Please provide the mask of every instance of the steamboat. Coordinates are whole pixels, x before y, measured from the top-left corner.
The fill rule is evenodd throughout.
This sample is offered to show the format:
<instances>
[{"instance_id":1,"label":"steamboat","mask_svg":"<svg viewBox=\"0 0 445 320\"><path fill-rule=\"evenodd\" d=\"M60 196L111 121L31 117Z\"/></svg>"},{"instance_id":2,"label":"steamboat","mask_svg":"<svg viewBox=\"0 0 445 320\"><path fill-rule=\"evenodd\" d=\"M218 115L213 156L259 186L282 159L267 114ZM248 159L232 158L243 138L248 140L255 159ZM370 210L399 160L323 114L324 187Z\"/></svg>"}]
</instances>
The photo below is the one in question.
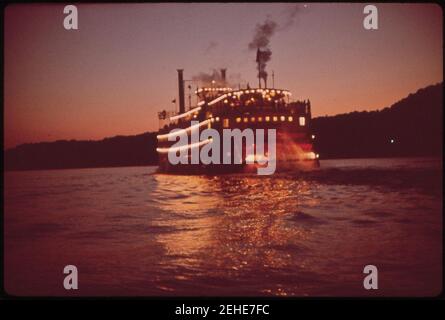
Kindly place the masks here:
<instances>
[{"instance_id":1,"label":"steamboat","mask_svg":"<svg viewBox=\"0 0 445 320\"><path fill-rule=\"evenodd\" d=\"M275 165L277 171L290 170L309 170L319 167L319 155L314 151L313 144L315 137L311 132L311 105L309 100L295 101L291 100L291 92L283 88L267 87L267 79L259 77L257 88L252 88L248 85L235 89L230 87L226 80L226 69L221 69L218 81L214 80L207 86L197 86L194 92L196 104L192 105L191 91L189 95L189 108L185 109L185 83L183 69L178 69L179 112L172 112L164 111L158 112L160 127L157 137L158 141L159 172L194 174L215 174L229 172L245 172L264 164L270 154L263 152L261 165L256 153L249 153L249 150L255 150L255 146L249 149L245 144L240 152L240 161L224 161L223 156L234 159L237 150L232 149L224 155L222 153L218 155L220 161L208 164L192 162L172 164L168 156L169 152L176 152L174 134L179 131L191 136L195 130L211 128L216 130L222 134L229 129L243 131L248 128L253 129L275 129ZM179 148L190 158L193 152L202 148L208 143L216 143L209 140L202 140L197 143L189 139L187 144ZM217 143L222 144L222 140ZM220 150L225 149L221 146Z\"/></svg>"}]
</instances>

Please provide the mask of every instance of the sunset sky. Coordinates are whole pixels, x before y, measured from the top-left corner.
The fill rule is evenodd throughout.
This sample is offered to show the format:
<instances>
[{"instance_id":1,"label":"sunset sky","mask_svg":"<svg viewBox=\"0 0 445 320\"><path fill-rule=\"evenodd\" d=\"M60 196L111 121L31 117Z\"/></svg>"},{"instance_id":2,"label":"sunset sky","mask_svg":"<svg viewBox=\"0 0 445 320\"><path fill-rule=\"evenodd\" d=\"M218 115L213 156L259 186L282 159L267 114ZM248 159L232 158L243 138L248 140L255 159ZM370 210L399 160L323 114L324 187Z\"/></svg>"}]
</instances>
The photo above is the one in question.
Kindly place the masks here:
<instances>
[{"instance_id":1,"label":"sunset sky","mask_svg":"<svg viewBox=\"0 0 445 320\"><path fill-rule=\"evenodd\" d=\"M158 129L157 111L175 108L171 102L177 95L177 68L184 68L185 78L217 68L227 67L229 79L236 83L256 85L255 52L249 50L248 45L254 36L255 26L269 18L280 26L271 39L272 58L267 67L268 73L275 72L275 86L291 90L294 99L311 99L313 116L330 115L358 110L372 110L386 107L422 87L443 81L442 66L442 10L436 4L376 4L379 11L379 29L371 31L363 29L363 4L300 4L295 16L291 16L297 4L79 4L79 30L65 30L63 26L63 5L9 5L5 12L4 63L4 111L5 149L26 142L51 141L62 139L101 139L108 136L137 134Z\"/></svg>"}]
</instances>

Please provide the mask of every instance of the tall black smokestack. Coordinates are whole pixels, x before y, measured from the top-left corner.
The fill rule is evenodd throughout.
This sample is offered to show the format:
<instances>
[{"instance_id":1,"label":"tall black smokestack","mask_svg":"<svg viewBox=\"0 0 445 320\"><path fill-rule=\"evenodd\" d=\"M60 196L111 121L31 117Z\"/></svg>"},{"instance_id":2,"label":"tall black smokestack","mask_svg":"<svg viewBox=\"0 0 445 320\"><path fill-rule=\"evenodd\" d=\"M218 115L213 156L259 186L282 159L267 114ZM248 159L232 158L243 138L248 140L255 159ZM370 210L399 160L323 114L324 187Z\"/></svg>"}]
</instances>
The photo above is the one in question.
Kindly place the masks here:
<instances>
[{"instance_id":1,"label":"tall black smokestack","mask_svg":"<svg viewBox=\"0 0 445 320\"><path fill-rule=\"evenodd\" d=\"M260 62L261 62L260 56L260 52L259 48L257 48L257 52L256 61L258 65L257 67L258 73L258 87L261 88L261 73L260 75L261 66Z\"/></svg>"},{"instance_id":2,"label":"tall black smokestack","mask_svg":"<svg viewBox=\"0 0 445 320\"><path fill-rule=\"evenodd\" d=\"M222 81L225 86L226 82L226 69L224 68L222 69L221 70L221 75Z\"/></svg>"},{"instance_id":3,"label":"tall black smokestack","mask_svg":"<svg viewBox=\"0 0 445 320\"><path fill-rule=\"evenodd\" d=\"M184 91L184 89L183 70L184 69L177 69L178 75L178 81L179 99L179 113L184 113L185 111Z\"/></svg>"},{"instance_id":4,"label":"tall black smokestack","mask_svg":"<svg viewBox=\"0 0 445 320\"><path fill-rule=\"evenodd\" d=\"M257 54L256 58L258 73L259 87L261 87L261 79L263 79L264 85L267 88L267 73L266 69L267 63L271 60L272 52L269 46L270 40L276 31L277 27L278 26L276 22L269 19L267 19L263 24L259 24L256 26L255 33L253 40L248 44L248 48L251 50L257 49Z\"/></svg>"},{"instance_id":5,"label":"tall black smokestack","mask_svg":"<svg viewBox=\"0 0 445 320\"><path fill-rule=\"evenodd\" d=\"M256 59L258 72L258 77L259 87L261 87L261 78L264 83L264 87L267 87L267 78L268 74L266 70L267 63L271 60L272 52L270 48L270 41L276 32L282 31L288 29L296 23L299 14L301 10L300 5L295 5L287 11L287 17L284 22L279 24L268 17L264 22L256 25L253 38L248 45L248 50L257 50L257 55ZM303 8L307 8L306 4Z\"/></svg>"}]
</instances>

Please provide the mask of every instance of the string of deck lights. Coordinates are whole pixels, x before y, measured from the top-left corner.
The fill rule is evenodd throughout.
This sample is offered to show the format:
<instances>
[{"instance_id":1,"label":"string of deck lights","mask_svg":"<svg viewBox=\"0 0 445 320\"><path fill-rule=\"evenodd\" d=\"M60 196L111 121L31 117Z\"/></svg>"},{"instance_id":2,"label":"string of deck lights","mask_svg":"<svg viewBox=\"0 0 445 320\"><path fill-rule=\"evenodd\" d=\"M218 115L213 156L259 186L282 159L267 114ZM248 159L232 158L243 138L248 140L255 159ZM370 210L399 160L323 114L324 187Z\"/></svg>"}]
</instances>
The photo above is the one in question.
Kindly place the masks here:
<instances>
[{"instance_id":1,"label":"string of deck lights","mask_svg":"<svg viewBox=\"0 0 445 320\"><path fill-rule=\"evenodd\" d=\"M231 92L222 95L209 102L208 103L209 106L214 104L226 98L236 98L240 99L242 95L256 93L260 93L270 101L273 99L269 96L269 94L273 96L276 94L282 94L286 96L292 96L291 92L290 92L286 90L264 89L252 89L250 90L244 90ZM255 102L255 100L252 96L251 100ZM229 101L225 100L224 102L226 103Z\"/></svg>"},{"instance_id":2,"label":"string of deck lights","mask_svg":"<svg viewBox=\"0 0 445 320\"><path fill-rule=\"evenodd\" d=\"M209 102L208 105L210 106L226 98L227 96L227 94L224 94L215 99Z\"/></svg>"},{"instance_id":3,"label":"string of deck lights","mask_svg":"<svg viewBox=\"0 0 445 320\"><path fill-rule=\"evenodd\" d=\"M266 89L252 89L250 90L245 90L235 91L230 93L224 94L209 102L208 101L208 105L210 106L228 97L238 98L245 94L258 93L262 93L264 96L264 93L275 93L275 92L279 94L283 93L285 95L292 95L289 91L284 90ZM195 113L201 110L201 106L205 105L205 100L199 102L197 107L186 112L181 114L170 117L170 120L173 121L187 116ZM230 90L232 88L217 88L217 89ZM208 88L200 89L199 88L198 92L206 89ZM229 102L226 99L224 102L225 103ZM270 97L268 100L271 101ZM251 100L254 101L254 98Z\"/></svg>"},{"instance_id":4,"label":"string of deck lights","mask_svg":"<svg viewBox=\"0 0 445 320\"><path fill-rule=\"evenodd\" d=\"M195 91L195 94L203 92L207 92L224 91L231 91L234 89L227 87L223 87L225 88L219 87L215 87L217 88L201 88Z\"/></svg>"},{"instance_id":5,"label":"string of deck lights","mask_svg":"<svg viewBox=\"0 0 445 320\"><path fill-rule=\"evenodd\" d=\"M195 94L203 92L207 92L230 91L227 93L230 97L230 94L235 95L239 95L257 93L263 93L282 94L291 96L292 94L291 92L287 90L275 89L265 89L261 88L253 89L246 89L233 91L233 89L231 88L201 88L197 90L196 89Z\"/></svg>"},{"instance_id":6,"label":"string of deck lights","mask_svg":"<svg viewBox=\"0 0 445 320\"><path fill-rule=\"evenodd\" d=\"M240 90L227 93L222 95L211 101L206 104L210 106L226 98L230 97L239 98L244 94L261 93L264 95L270 93L273 95L276 93L290 96L292 94L286 90L264 89L259 88L255 89ZM214 122L215 118L211 117L208 119L184 129L173 132L167 134L157 135L158 140L168 139L170 137L175 137L180 133L186 133L194 129ZM171 121L179 119L187 116L193 114L195 114L200 111L205 103L205 100L199 102L197 107L186 112L181 114L170 117ZM205 91L231 91L231 88L201 88L194 93ZM291 116L287 118L289 122L293 122L293 118ZM300 118L300 125L304 125L304 119ZM283 121L286 119L282 115L279 120ZM266 115L265 119L267 123L270 117ZM241 118L236 118L236 122L241 122ZM248 122L249 120L247 118L243 118L244 122ZM277 121L276 116L274 116L272 120ZM251 121L255 123L255 118L252 118ZM216 121L219 121L219 117L216 116ZM257 119L261 122L261 116ZM227 104L227 99L223 101Z\"/></svg>"},{"instance_id":7,"label":"string of deck lights","mask_svg":"<svg viewBox=\"0 0 445 320\"><path fill-rule=\"evenodd\" d=\"M200 109L201 111L201 107L199 106L186 112L181 114L170 117L170 119L171 121L179 119L187 116L188 115L192 114L199 111Z\"/></svg>"},{"instance_id":8,"label":"string of deck lights","mask_svg":"<svg viewBox=\"0 0 445 320\"><path fill-rule=\"evenodd\" d=\"M179 147L159 148L156 149L157 152L162 153L175 152L183 150L191 149L202 146L209 143L213 141L212 137L208 139L198 142L194 143L185 145Z\"/></svg>"},{"instance_id":9,"label":"string of deck lights","mask_svg":"<svg viewBox=\"0 0 445 320\"><path fill-rule=\"evenodd\" d=\"M157 135L158 140L168 139L170 137L175 137L182 133L186 133L194 129L199 128L205 125L208 125L216 121L219 122L221 118L212 116L207 119L199 123L186 128L175 131L167 134ZM247 117L242 118L240 117L236 117L235 120L237 123L244 122L257 122L255 121L261 122L263 121L263 117L251 117L250 119ZM281 121L286 121L286 116L264 116L264 121L268 122L272 121L277 123L278 119ZM300 126L305 126L305 117L299 117L299 122ZM287 120L289 122L293 122L293 117L288 115ZM311 138L313 139L316 137L314 136Z\"/></svg>"},{"instance_id":10,"label":"string of deck lights","mask_svg":"<svg viewBox=\"0 0 445 320\"><path fill-rule=\"evenodd\" d=\"M236 117L235 120L238 123L243 122L247 123L248 122L263 122L263 119L266 123L271 121L276 122L279 120L282 122L287 120L289 122L293 122L293 116L287 116L282 115L282 116L275 115L273 116L268 116L250 117L252 118L244 117ZM186 128L175 131L167 134L157 135L158 140L168 139L170 137L175 137L179 134L186 133L194 129L199 128L203 126L216 121L219 122L221 118L212 116L205 120L199 123ZM305 117L298 117L300 127L301 126L305 126ZM314 136L311 138L313 139L316 137Z\"/></svg>"},{"instance_id":11,"label":"string of deck lights","mask_svg":"<svg viewBox=\"0 0 445 320\"><path fill-rule=\"evenodd\" d=\"M208 124L210 128L210 123L219 122L221 118L211 116L211 117L197 124L190 126L190 127L166 134L156 136L160 140L172 136L176 137L180 134L188 132L196 128L200 128L200 127ZM212 141L214 141L210 138L196 143L189 144L184 146L177 147L157 148L156 151L160 153L176 152L183 150L191 149L202 146ZM319 158L319 154L312 152L308 152L310 153L305 153L305 158L313 160ZM271 120L275 122L278 121L278 116L272 116L272 120L270 116L265 116L264 119L267 123ZM305 117L299 117L299 122L300 126L305 126ZM250 120L251 122L255 122L256 119L258 122L262 122L262 117L257 118L253 117ZM288 115L287 119L289 122L293 122L293 117ZM280 121L286 121L286 116L280 116ZM242 122L249 122L249 117L244 117ZM241 122L241 117L237 117L236 122ZM311 138L315 140L315 135L312 135Z\"/></svg>"},{"instance_id":12,"label":"string of deck lights","mask_svg":"<svg viewBox=\"0 0 445 320\"><path fill-rule=\"evenodd\" d=\"M179 135L179 134L186 133L192 130L208 124L211 122L213 122L212 119L214 118L210 118L208 119L203 121L197 124L191 126L187 128L178 130L167 134L157 135L157 138L158 140L167 139L170 137L175 137Z\"/></svg>"},{"instance_id":13,"label":"string of deck lights","mask_svg":"<svg viewBox=\"0 0 445 320\"><path fill-rule=\"evenodd\" d=\"M291 93L287 90L281 89L258 88L254 89L242 89L234 91L233 90L232 88L227 87L221 88L223 87L219 87L217 88L201 88L195 91L195 93L207 92L220 91L231 91L236 93L237 92L247 93L264 92L273 92L282 93L280 92L287 93Z\"/></svg>"}]
</instances>

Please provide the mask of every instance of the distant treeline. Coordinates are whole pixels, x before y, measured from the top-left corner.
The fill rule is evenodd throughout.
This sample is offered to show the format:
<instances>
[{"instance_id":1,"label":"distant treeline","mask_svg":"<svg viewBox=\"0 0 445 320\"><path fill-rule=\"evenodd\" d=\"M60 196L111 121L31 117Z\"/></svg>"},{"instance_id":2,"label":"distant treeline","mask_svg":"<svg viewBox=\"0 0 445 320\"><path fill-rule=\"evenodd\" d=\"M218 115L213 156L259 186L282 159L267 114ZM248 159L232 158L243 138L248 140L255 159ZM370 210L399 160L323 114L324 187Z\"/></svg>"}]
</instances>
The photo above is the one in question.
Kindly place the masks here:
<instances>
[{"instance_id":1,"label":"distant treeline","mask_svg":"<svg viewBox=\"0 0 445 320\"><path fill-rule=\"evenodd\" d=\"M312 122L312 131L316 135L315 146L322 159L333 158L366 157L423 156L442 156L442 116L443 112L442 83L419 90L390 107L379 111L365 112L355 112L339 115L314 118ZM156 133L145 133L134 136L118 136L97 141L78 141L74 140L23 144L4 152L4 165L6 170L58 169L67 168L157 165L156 138Z\"/></svg>"},{"instance_id":2,"label":"distant treeline","mask_svg":"<svg viewBox=\"0 0 445 320\"><path fill-rule=\"evenodd\" d=\"M68 168L104 167L123 166L157 165L156 138L156 133L145 133L140 135L130 136L118 136L97 141L80 141L72 140L68 141L64 140L59 141L27 144L20 145L5 152L4 157L5 170L59 169Z\"/></svg>"},{"instance_id":3,"label":"distant treeline","mask_svg":"<svg viewBox=\"0 0 445 320\"><path fill-rule=\"evenodd\" d=\"M355 112L339 115L314 118L312 124L312 130L316 136L315 146L319 153L321 158L381 157L414 156L437 156L442 155L443 101L442 93L443 89L443 82L421 89L389 107L379 111L363 112Z\"/></svg>"}]
</instances>

